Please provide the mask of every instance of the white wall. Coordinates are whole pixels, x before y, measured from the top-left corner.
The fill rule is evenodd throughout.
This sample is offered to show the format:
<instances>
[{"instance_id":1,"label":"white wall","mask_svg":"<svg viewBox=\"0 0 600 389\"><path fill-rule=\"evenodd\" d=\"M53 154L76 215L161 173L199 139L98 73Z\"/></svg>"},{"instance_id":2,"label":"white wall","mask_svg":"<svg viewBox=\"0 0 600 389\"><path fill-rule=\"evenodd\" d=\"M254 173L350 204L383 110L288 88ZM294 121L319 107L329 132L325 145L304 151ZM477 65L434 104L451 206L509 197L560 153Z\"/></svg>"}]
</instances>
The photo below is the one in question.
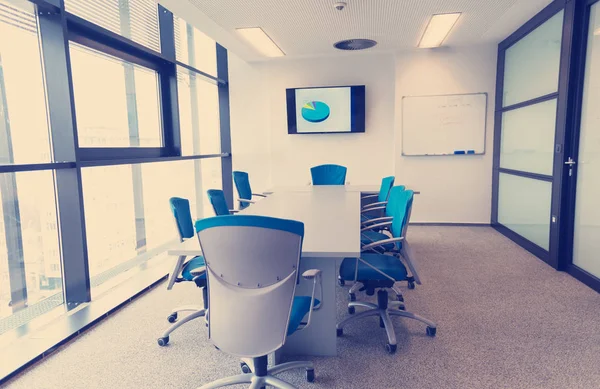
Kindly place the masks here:
<instances>
[{"instance_id":1,"label":"white wall","mask_svg":"<svg viewBox=\"0 0 600 389\"><path fill-rule=\"evenodd\" d=\"M348 167L347 180L352 184L378 184L383 176L396 174L396 182L421 191L415 202L412 220L418 222L490 223L494 100L496 64L496 45L482 47L417 51L396 54L360 55L292 60L281 60L249 65L238 59L230 60L233 167L250 172L253 185L261 190L278 185L304 185L310 181L309 167L323 163L338 163ZM401 110L399 104L402 96L464 93L488 92L488 110L486 154L481 156L401 157ZM365 84L367 93L366 134L287 135L285 88L308 86L346 85Z\"/></svg>"},{"instance_id":2,"label":"white wall","mask_svg":"<svg viewBox=\"0 0 600 389\"><path fill-rule=\"evenodd\" d=\"M269 129L266 121L269 114L269 101L264 92L265 81L260 70L242 60L230 51L228 58L230 89L230 108L232 147L232 157L233 170L241 170L249 173L253 191L261 192L271 188L271 145Z\"/></svg>"},{"instance_id":3,"label":"white wall","mask_svg":"<svg viewBox=\"0 0 600 389\"><path fill-rule=\"evenodd\" d=\"M398 103L395 112L395 161L396 181L418 190L422 193L416 197L411 221L421 222L489 223L491 213L494 106L497 49L494 44L482 47L417 51L396 55L396 101L400 102L403 96L432 95L483 92L488 92L486 151L485 155L467 156L406 157L401 156L401 132L402 113Z\"/></svg>"},{"instance_id":4,"label":"white wall","mask_svg":"<svg viewBox=\"0 0 600 389\"><path fill-rule=\"evenodd\" d=\"M273 185L304 185L311 181L309 167L326 163L342 164L348 168L347 179L351 184L365 184L376 183L381 177L393 174L394 100L394 64L392 55L363 56L279 61L259 65L262 70L270 105L268 120L271 138L271 153L272 181ZM287 125L286 88L317 86L354 85L366 85L366 132L359 134L319 134L287 135Z\"/></svg>"}]
</instances>

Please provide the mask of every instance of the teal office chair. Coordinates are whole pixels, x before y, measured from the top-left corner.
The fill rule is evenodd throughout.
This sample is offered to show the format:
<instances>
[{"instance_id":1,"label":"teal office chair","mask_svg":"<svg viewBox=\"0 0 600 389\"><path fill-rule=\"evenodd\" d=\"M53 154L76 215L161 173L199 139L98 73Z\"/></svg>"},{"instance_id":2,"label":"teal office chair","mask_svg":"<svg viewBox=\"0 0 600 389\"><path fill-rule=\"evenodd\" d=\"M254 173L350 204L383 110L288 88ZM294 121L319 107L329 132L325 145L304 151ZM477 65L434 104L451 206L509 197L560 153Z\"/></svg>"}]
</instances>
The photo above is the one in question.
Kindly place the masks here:
<instances>
[{"instance_id":1,"label":"teal office chair","mask_svg":"<svg viewBox=\"0 0 600 389\"><path fill-rule=\"evenodd\" d=\"M437 327L435 323L418 315L404 310L404 304L400 302L388 303L388 289L392 288L396 282L406 280L408 273L400 258L401 254L390 253L381 254L375 250L387 244L393 244L399 253L402 246L406 243L403 235L408 220L408 216L413 196L412 190L405 191L393 191L390 196L397 196L393 220L390 222L392 237L363 246L360 258L345 258L340 268L340 275L342 279L360 284L365 288L368 295L373 295L377 288L377 304L359 301L351 301L348 306L348 311L351 316L337 324L337 336L343 336L343 327L352 322L365 317L376 316L380 317L380 326L386 329L388 340L386 350L391 354L395 353L397 346L396 338L391 317L395 316L411 318L427 324L427 335L435 336ZM366 311L355 314L355 307L367 307Z\"/></svg>"},{"instance_id":2,"label":"teal office chair","mask_svg":"<svg viewBox=\"0 0 600 389\"><path fill-rule=\"evenodd\" d=\"M167 289L169 290L173 287L174 283L185 282L194 282L198 288L202 288L204 304L204 307L196 306L186 306L175 308L167 318L168 322L173 324L157 339L159 346L166 346L169 342L169 337L171 333L184 324L199 317L204 317L208 308L207 304L208 300L206 293L206 275L204 258L201 256L194 257L186 261L186 256L180 256L171 274ZM194 237L195 233L188 199L176 197L172 197L169 201L172 212L174 216L178 233L181 241ZM182 312L191 312L184 317L178 320L178 315Z\"/></svg>"},{"instance_id":3,"label":"teal office chair","mask_svg":"<svg viewBox=\"0 0 600 389\"><path fill-rule=\"evenodd\" d=\"M393 220L392 216L397 196L392 196L392 193L396 191L400 192L405 190L405 186L399 185L401 186L395 186L391 188L388 194L388 200L384 206L373 207L362 211L361 218L364 214L364 213L376 210L379 211L384 211L385 216L366 219L361 222L361 244L365 245L377 241L389 238L382 231L390 230L388 224L379 224ZM338 278L340 286L344 286L346 281L339 277ZM351 297L356 290L356 286L349 291ZM401 294L397 293L398 298L401 299ZM367 228L371 226L377 226L372 228ZM387 245L388 249L391 246Z\"/></svg>"},{"instance_id":4,"label":"teal office chair","mask_svg":"<svg viewBox=\"0 0 600 389\"><path fill-rule=\"evenodd\" d=\"M239 171L232 172L233 178L238 194L239 209L241 210L249 206L251 204L256 202L252 200L252 196L264 197L268 197L264 194L252 193L248 173Z\"/></svg>"},{"instance_id":5,"label":"teal office chair","mask_svg":"<svg viewBox=\"0 0 600 389\"><path fill-rule=\"evenodd\" d=\"M396 186L391 189L388 203L386 206L386 216L378 218L370 219L361 223L362 228L361 233L361 246L388 239L391 232L391 222L393 219L393 213L397 206L396 202L401 198L397 195L392 196L393 192L399 193L405 191L405 186ZM416 284L421 285L422 283L417 271L416 266L415 254L410 247L407 238L407 234L408 226L412 212L413 199L416 192L408 190L414 195L409 202L403 230L402 231L402 237L404 240L402 245L385 244L373 249L381 253L390 252L397 254L404 260L410 271L409 275L406 279L409 289L414 289ZM402 301L402 295L398 289L393 288L396 293L398 300ZM350 289L349 296L352 300L357 285Z\"/></svg>"},{"instance_id":6,"label":"teal office chair","mask_svg":"<svg viewBox=\"0 0 600 389\"><path fill-rule=\"evenodd\" d=\"M361 213L361 221L365 221L377 217L372 211L382 210L378 207L384 207L387 203L389 193L394 184L395 178L394 176L389 176L382 179L381 186L378 194L374 194L370 195L362 196L362 200L374 198L377 198L377 201L368 204L363 207Z\"/></svg>"},{"instance_id":7,"label":"teal office chair","mask_svg":"<svg viewBox=\"0 0 600 389\"><path fill-rule=\"evenodd\" d=\"M216 216L228 215L233 214L239 211L234 210L230 210L227 205L226 199L223 191L218 189L211 189L207 191L208 197Z\"/></svg>"},{"instance_id":8,"label":"teal office chair","mask_svg":"<svg viewBox=\"0 0 600 389\"><path fill-rule=\"evenodd\" d=\"M277 388L288 389L295 387L273 376L292 369L305 369L307 381L312 382L314 378L314 366L312 362L288 362L268 368L266 356L282 347L288 337L310 325L313 309L319 309L322 303L317 297L316 290L322 297L321 271L314 269L305 271L302 275L306 280L312 281L312 296L295 296L304 230L304 224L296 221L261 216L238 215L234 216L220 216L197 221L195 225L202 250L205 256L209 281L209 337L221 351L251 360L252 369L248 369L248 365L242 364L243 374L221 379L205 385L201 389L217 388L237 384L251 384L249 388L259 388L269 385ZM308 315L305 325L302 319Z\"/></svg>"},{"instance_id":9,"label":"teal office chair","mask_svg":"<svg viewBox=\"0 0 600 389\"><path fill-rule=\"evenodd\" d=\"M311 168L312 184L315 185L345 185L346 174L347 172L347 168L343 166L332 164L327 164L316 166Z\"/></svg>"}]
</instances>

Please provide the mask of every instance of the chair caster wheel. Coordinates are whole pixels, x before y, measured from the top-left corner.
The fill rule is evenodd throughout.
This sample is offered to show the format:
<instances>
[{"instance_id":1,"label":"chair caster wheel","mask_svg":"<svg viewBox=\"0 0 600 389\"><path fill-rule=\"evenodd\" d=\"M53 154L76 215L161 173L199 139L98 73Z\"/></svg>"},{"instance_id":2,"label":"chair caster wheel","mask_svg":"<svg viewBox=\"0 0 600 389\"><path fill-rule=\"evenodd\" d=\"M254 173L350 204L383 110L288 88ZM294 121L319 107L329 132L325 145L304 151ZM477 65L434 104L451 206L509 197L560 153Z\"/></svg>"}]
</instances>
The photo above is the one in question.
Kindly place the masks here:
<instances>
[{"instance_id":1,"label":"chair caster wheel","mask_svg":"<svg viewBox=\"0 0 600 389\"><path fill-rule=\"evenodd\" d=\"M390 354L394 354L395 353L397 349L397 345L388 344L387 343L385 347L386 351Z\"/></svg>"},{"instance_id":2,"label":"chair caster wheel","mask_svg":"<svg viewBox=\"0 0 600 389\"><path fill-rule=\"evenodd\" d=\"M402 302L404 302L404 298L403 295L396 295L396 297L397 301Z\"/></svg>"},{"instance_id":3,"label":"chair caster wheel","mask_svg":"<svg viewBox=\"0 0 600 389\"><path fill-rule=\"evenodd\" d=\"M411 290L415 289L415 283L411 281L409 282L408 283L408 289L412 289Z\"/></svg>"},{"instance_id":4,"label":"chair caster wheel","mask_svg":"<svg viewBox=\"0 0 600 389\"><path fill-rule=\"evenodd\" d=\"M307 369L306 372L306 378L307 382L311 383L314 382L315 376L314 369Z\"/></svg>"},{"instance_id":5,"label":"chair caster wheel","mask_svg":"<svg viewBox=\"0 0 600 389\"><path fill-rule=\"evenodd\" d=\"M379 320L379 324L381 328L385 328L385 325L382 319L380 317Z\"/></svg>"},{"instance_id":6,"label":"chair caster wheel","mask_svg":"<svg viewBox=\"0 0 600 389\"><path fill-rule=\"evenodd\" d=\"M220 348L218 346L214 345L214 347L215 349L220 351Z\"/></svg>"},{"instance_id":7,"label":"chair caster wheel","mask_svg":"<svg viewBox=\"0 0 600 389\"><path fill-rule=\"evenodd\" d=\"M339 337L343 336L343 328L337 328L336 331L336 335Z\"/></svg>"},{"instance_id":8,"label":"chair caster wheel","mask_svg":"<svg viewBox=\"0 0 600 389\"><path fill-rule=\"evenodd\" d=\"M399 305L398 309L402 311L405 311L406 309L405 305L404 304L400 304L402 305Z\"/></svg>"},{"instance_id":9,"label":"chair caster wheel","mask_svg":"<svg viewBox=\"0 0 600 389\"><path fill-rule=\"evenodd\" d=\"M345 287L345 280L341 278L338 278L338 284L343 287L344 285Z\"/></svg>"},{"instance_id":10,"label":"chair caster wheel","mask_svg":"<svg viewBox=\"0 0 600 389\"><path fill-rule=\"evenodd\" d=\"M431 337L435 337L436 335L436 328L434 327L427 327L426 331L427 335Z\"/></svg>"},{"instance_id":11,"label":"chair caster wheel","mask_svg":"<svg viewBox=\"0 0 600 389\"><path fill-rule=\"evenodd\" d=\"M355 307L353 306L349 306L348 309L348 313L352 315L353 314L355 314Z\"/></svg>"},{"instance_id":12,"label":"chair caster wheel","mask_svg":"<svg viewBox=\"0 0 600 389\"><path fill-rule=\"evenodd\" d=\"M176 312L171 314L167 317L167 321L170 323L175 323L177 320L178 316Z\"/></svg>"},{"instance_id":13,"label":"chair caster wheel","mask_svg":"<svg viewBox=\"0 0 600 389\"><path fill-rule=\"evenodd\" d=\"M247 374L252 373L252 371L250 367L249 367L247 363L241 361L240 366L242 373Z\"/></svg>"},{"instance_id":14,"label":"chair caster wheel","mask_svg":"<svg viewBox=\"0 0 600 389\"><path fill-rule=\"evenodd\" d=\"M354 293L350 293L348 297L350 299L348 300L352 302L356 301L356 295Z\"/></svg>"},{"instance_id":15,"label":"chair caster wheel","mask_svg":"<svg viewBox=\"0 0 600 389\"><path fill-rule=\"evenodd\" d=\"M169 337L167 336L168 337L158 338L157 342L159 346L163 347L167 345L169 342Z\"/></svg>"}]
</instances>

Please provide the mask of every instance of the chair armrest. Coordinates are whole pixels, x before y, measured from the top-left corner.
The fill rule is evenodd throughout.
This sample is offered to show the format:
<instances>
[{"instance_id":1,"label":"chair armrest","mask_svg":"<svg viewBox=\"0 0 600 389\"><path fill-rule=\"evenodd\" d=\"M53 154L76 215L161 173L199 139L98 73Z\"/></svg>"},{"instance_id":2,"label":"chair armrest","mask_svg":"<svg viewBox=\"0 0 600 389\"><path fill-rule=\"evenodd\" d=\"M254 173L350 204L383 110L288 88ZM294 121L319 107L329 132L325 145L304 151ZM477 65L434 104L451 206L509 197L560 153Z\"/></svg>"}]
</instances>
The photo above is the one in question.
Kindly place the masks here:
<instances>
[{"instance_id":1,"label":"chair armrest","mask_svg":"<svg viewBox=\"0 0 600 389\"><path fill-rule=\"evenodd\" d=\"M313 279L321 274L321 270L317 269L308 269L310 270L306 270L302 275L305 279L309 280Z\"/></svg>"},{"instance_id":2,"label":"chair armrest","mask_svg":"<svg viewBox=\"0 0 600 389\"><path fill-rule=\"evenodd\" d=\"M392 221L394 217L390 217L386 216L387 217L383 217L375 218L363 221L361 224L363 227L369 224L376 224L380 222L388 221Z\"/></svg>"},{"instance_id":3,"label":"chair armrest","mask_svg":"<svg viewBox=\"0 0 600 389\"><path fill-rule=\"evenodd\" d=\"M404 237L399 237L395 238L390 238L377 241L366 245L361 248L361 250L369 250L373 248L385 245L390 243L394 243L399 242L404 240Z\"/></svg>"},{"instance_id":4,"label":"chair armrest","mask_svg":"<svg viewBox=\"0 0 600 389\"><path fill-rule=\"evenodd\" d=\"M372 198L376 198L379 197L379 194L368 194L370 195L361 196L362 199Z\"/></svg>"},{"instance_id":5,"label":"chair armrest","mask_svg":"<svg viewBox=\"0 0 600 389\"><path fill-rule=\"evenodd\" d=\"M417 195L422 193L419 191L413 190L413 194Z\"/></svg>"},{"instance_id":6,"label":"chair armrest","mask_svg":"<svg viewBox=\"0 0 600 389\"><path fill-rule=\"evenodd\" d=\"M249 203L253 204L257 202L255 201L244 199L239 198L238 201L240 202Z\"/></svg>"},{"instance_id":7,"label":"chair armrest","mask_svg":"<svg viewBox=\"0 0 600 389\"><path fill-rule=\"evenodd\" d=\"M310 269L305 271L302 275L306 280L313 280L313 285L311 297L309 314L306 325L302 329L306 328L310 325L313 311L314 310L320 309L323 303L322 299L323 299L322 279L321 274L321 270L317 269ZM319 303L316 307L314 306L317 287L317 283L319 286L320 296Z\"/></svg>"},{"instance_id":8,"label":"chair armrest","mask_svg":"<svg viewBox=\"0 0 600 389\"><path fill-rule=\"evenodd\" d=\"M187 257L185 256L179 256L171 273L169 279L167 286L167 290L171 290L172 289L181 270L184 264L184 262Z\"/></svg>"},{"instance_id":9,"label":"chair armrest","mask_svg":"<svg viewBox=\"0 0 600 389\"><path fill-rule=\"evenodd\" d=\"M361 212L362 213L364 213L377 210L383 210L387 208L383 206L379 206L381 207L375 207L366 209L362 209Z\"/></svg>"},{"instance_id":10,"label":"chair armrest","mask_svg":"<svg viewBox=\"0 0 600 389\"><path fill-rule=\"evenodd\" d=\"M265 194L262 194L252 193L252 196L267 197Z\"/></svg>"},{"instance_id":11,"label":"chair armrest","mask_svg":"<svg viewBox=\"0 0 600 389\"><path fill-rule=\"evenodd\" d=\"M367 208L378 206L382 206L387 204L388 202L386 201L382 201L384 202L379 202L371 203L366 205L361 209L365 210Z\"/></svg>"},{"instance_id":12,"label":"chair armrest","mask_svg":"<svg viewBox=\"0 0 600 389\"><path fill-rule=\"evenodd\" d=\"M369 226L363 227L361 230L361 232L367 231L369 230L380 229L383 227L388 226L392 224L392 221L385 221L387 222L377 223L376 224Z\"/></svg>"}]
</instances>

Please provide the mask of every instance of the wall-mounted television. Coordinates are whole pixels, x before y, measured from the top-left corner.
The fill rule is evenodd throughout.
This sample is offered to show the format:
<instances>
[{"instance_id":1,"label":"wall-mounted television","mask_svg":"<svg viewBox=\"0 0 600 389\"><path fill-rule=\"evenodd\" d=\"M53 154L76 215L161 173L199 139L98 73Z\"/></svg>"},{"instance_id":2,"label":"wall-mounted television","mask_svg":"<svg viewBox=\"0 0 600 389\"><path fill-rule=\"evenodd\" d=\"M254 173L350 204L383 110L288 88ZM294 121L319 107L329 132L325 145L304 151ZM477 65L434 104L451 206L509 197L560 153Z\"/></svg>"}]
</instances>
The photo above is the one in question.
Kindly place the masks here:
<instances>
[{"instance_id":1,"label":"wall-mounted television","mask_svg":"<svg viewBox=\"0 0 600 389\"><path fill-rule=\"evenodd\" d=\"M288 134L319 134L342 133L358 133L365 132L365 85L359 86L341 86L319 87L291 88L286 90L287 106Z\"/></svg>"}]
</instances>

